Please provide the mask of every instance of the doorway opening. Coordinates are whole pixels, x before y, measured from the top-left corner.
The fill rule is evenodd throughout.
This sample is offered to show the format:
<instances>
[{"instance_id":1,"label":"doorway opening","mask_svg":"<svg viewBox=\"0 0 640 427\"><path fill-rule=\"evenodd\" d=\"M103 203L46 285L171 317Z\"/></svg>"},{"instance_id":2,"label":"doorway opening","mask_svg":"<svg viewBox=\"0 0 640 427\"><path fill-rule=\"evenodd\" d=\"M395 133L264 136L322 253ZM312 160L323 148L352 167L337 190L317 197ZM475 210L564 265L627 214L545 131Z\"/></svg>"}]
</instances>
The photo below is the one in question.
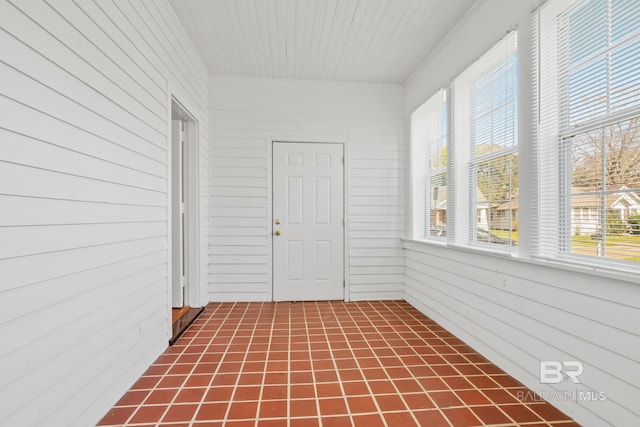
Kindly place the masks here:
<instances>
[{"instance_id":1,"label":"doorway opening","mask_svg":"<svg viewBox=\"0 0 640 427\"><path fill-rule=\"evenodd\" d=\"M170 345L181 335L203 309L200 305L198 263L199 253L198 212L199 200L198 187L198 133L197 121L176 99L171 100L171 140L169 157L170 161L170 236L170 294L172 311Z\"/></svg>"}]
</instances>

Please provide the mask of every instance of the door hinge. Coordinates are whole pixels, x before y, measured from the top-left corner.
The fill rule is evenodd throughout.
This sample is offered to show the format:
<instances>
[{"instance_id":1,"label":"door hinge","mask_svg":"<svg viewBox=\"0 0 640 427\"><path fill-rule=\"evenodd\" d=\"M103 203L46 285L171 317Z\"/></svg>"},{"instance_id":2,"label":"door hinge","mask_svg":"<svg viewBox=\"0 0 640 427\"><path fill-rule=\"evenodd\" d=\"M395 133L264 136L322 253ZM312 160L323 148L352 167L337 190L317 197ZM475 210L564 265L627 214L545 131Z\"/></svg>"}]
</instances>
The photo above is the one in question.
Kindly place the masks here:
<instances>
[{"instance_id":1,"label":"door hinge","mask_svg":"<svg viewBox=\"0 0 640 427\"><path fill-rule=\"evenodd\" d=\"M343 288L346 288L346 280L343 280Z\"/></svg>"}]
</instances>

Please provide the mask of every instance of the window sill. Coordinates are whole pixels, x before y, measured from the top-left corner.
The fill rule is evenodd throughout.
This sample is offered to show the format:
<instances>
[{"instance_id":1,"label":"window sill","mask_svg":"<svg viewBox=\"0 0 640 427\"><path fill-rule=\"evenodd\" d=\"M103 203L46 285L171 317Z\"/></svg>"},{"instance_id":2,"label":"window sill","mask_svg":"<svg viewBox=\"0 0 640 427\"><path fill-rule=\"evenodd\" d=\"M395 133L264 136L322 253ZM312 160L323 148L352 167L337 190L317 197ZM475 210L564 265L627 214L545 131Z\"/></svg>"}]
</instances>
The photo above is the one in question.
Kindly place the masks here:
<instances>
[{"instance_id":1,"label":"window sill","mask_svg":"<svg viewBox=\"0 0 640 427\"><path fill-rule=\"evenodd\" d=\"M595 265L586 260L584 261L562 257L556 258L550 258L542 256L534 256L531 258L517 258L517 260L532 264L539 265L586 274L590 274L609 279L619 280L634 283L640 283L639 276L640 272L640 268L636 269L632 267L628 269L619 268L602 265Z\"/></svg>"},{"instance_id":2,"label":"window sill","mask_svg":"<svg viewBox=\"0 0 640 427\"><path fill-rule=\"evenodd\" d=\"M408 238L402 240L405 242L410 242L418 244L423 244L429 246L434 246L460 251L483 255L488 255L509 258L515 258L515 253L511 250L497 250L487 246L461 246L449 243L444 240L436 240L416 239Z\"/></svg>"},{"instance_id":3,"label":"window sill","mask_svg":"<svg viewBox=\"0 0 640 427\"><path fill-rule=\"evenodd\" d=\"M435 247L475 254L510 260L517 262L540 266L579 273L593 275L609 279L618 280L633 283L640 284L640 267L637 270L632 267L628 269L615 268L611 268L601 265L594 265L585 260L585 261L563 258L550 258L542 256L522 257L513 252L496 251L489 248L466 246L456 246L443 241L424 240L407 238L402 242L420 245L428 247Z\"/></svg>"}]
</instances>

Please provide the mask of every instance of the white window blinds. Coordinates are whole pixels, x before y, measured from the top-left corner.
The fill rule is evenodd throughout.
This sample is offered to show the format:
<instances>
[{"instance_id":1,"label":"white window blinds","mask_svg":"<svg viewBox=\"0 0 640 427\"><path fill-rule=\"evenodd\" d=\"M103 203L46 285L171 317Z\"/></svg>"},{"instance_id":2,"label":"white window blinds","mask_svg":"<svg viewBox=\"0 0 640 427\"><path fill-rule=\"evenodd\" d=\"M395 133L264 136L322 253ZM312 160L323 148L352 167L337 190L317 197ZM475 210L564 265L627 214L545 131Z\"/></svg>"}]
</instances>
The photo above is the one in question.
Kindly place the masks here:
<instances>
[{"instance_id":1,"label":"white window blinds","mask_svg":"<svg viewBox=\"0 0 640 427\"><path fill-rule=\"evenodd\" d=\"M517 108L517 36L514 30L453 81L454 122L453 141L455 177L454 199L455 219L455 243L460 245L473 244L493 244L495 249L506 249L517 244L518 179ZM465 213L456 207L469 207Z\"/></svg>"},{"instance_id":2,"label":"white window blinds","mask_svg":"<svg viewBox=\"0 0 640 427\"><path fill-rule=\"evenodd\" d=\"M535 32L534 55L538 91L535 95L538 121L535 133L539 180L538 229L537 250L539 254L554 257L558 255L608 266L640 266L640 60L640 7L636 0L597 0L575 1L551 0L534 15Z\"/></svg>"},{"instance_id":3,"label":"white window blinds","mask_svg":"<svg viewBox=\"0 0 640 427\"><path fill-rule=\"evenodd\" d=\"M447 167L446 144L446 90L440 90L416 110L411 117L412 171L413 213L413 237L418 239L443 238L446 234Z\"/></svg>"}]
</instances>

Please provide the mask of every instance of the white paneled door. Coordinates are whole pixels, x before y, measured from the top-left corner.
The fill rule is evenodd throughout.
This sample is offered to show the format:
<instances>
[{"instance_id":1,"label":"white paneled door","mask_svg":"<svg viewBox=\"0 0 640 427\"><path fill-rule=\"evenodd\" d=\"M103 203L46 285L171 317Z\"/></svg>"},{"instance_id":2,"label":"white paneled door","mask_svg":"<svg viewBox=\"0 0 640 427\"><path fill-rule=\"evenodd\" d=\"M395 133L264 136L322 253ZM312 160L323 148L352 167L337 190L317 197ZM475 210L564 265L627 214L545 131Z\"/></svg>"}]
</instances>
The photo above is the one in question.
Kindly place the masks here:
<instances>
[{"instance_id":1,"label":"white paneled door","mask_svg":"<svg viewBox=\"0 0 640 427\"><path fill-rule=\"evenodd\" d=\"M344 188L343 145L327 143L288 143L274 142L273 149L273 297L275 301L340 300L344 298L344 219L343 194Z\"/></svg>"}]
</instances>

